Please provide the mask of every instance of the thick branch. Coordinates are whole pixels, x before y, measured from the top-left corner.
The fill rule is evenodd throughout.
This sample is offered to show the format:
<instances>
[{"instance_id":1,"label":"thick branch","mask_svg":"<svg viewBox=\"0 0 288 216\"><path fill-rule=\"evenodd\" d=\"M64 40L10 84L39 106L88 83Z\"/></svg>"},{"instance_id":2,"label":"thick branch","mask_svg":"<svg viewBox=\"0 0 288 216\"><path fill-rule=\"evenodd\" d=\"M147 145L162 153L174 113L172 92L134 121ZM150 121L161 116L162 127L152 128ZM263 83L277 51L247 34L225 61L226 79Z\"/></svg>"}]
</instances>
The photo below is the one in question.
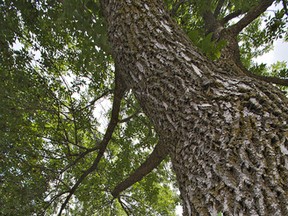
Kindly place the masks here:
<instances>
[{"instance_id":1,"label":"thick branch","mask_svg":"<svg viewBox=\"0 0 288 216\"><path fill-rule=\"evenodd\" d=\"M288 86L288 79L283 79L275 77L266 76L262 76L250 73L252 74L250 76L260 80L265 81L269 83L277 84L279 85Z\"/></svg>"},{"instance_id":2,"label":"thick branch","mask_svg":"<svg viewBox=\"0 0 288 216\"><path fill-rule=\"evenodd\" d=\"M155 168L164 160L168 153L167 147L165 146L163 142L159 141L157 145L155 147L153 151L142 165L133 173L126 179L116 186L112 192L112 194L114 198L118 197L120 193L137 182L139 181L148 174Z\"/></svg>"},{"instance_id":3,"label":"thick branch","mask_svg":"<svg viewBox=\"0 0 288 216\"><path fill-rule=\"evenodd\" d=\"M268 7L271 6L274 1L275 0L261 0L259 4L251 8L251 10L249 10L243 18L234 25L233 24L230 28L234 34L238 34L240 32L248 25L254 20L258 17L264 12L265 12Z\"/></svg>"},{"instance_id":4,"label":"thick branch","mask_svg":"<svg viewBox=\"0 0 288 216\"><path fill-rule=\"evenodd\" d=\"M265 76L255 74L251 72L247 69L246 69L242 63L238 64L237 64L245 74L256 79L264 81L270 83L284 86L288 86L288 79L282 79L277 77Z\"/></svg>"},{"instance_id":5,"label":"thick branch","mask_svg":"<svg viewBox=\"0 0 288 216\"><path fill-rule=\"evenodd\" d=\"M210 33L213 32L213 35L214 39L218 39L219 36L221 31L223 30L223 27L220 22L219 22L211 11L205 11L202 16L204 20L205 25L206 33Z\"/></svg>"},{"instance_id":6,"label":"thick branch","mask_svg":"<svg viewBox=\"0 0 288 216\"><path fill-rule=\"evenodd\" d=\"M100 161L103 156L105 151L114 131L115 127L117 126L119 113L120 111L121 100L123 97L126 89L124 85L121 82L116 72L115 84L114 95L112 111L111 118L105 134L100 144L100 148L98 154L91 167L86 170L80 177L71 189L63 204L61 206L58 216L61 216L61 214L64 209L68 203L71 197L75 192L84 179L91 173L97 169L99 161Z\"/></svg>"},{"instance_id":7,"label":"thick branch","mask_svg":"<svg viewBox=\"0 0 288 216\"><path fill-rule=\"evenodd\" d=\"M229 41L228 46L224 49L222 50L222 54L224 53L225 58L218 60L223 63L221 64L227 65L231 70L232 66L234 71L240 71L247 75L247 76L270 83L271 83L284 86L288 86L288 79L282 79L277 77L263 76L255 74L254 74L247 69L243 64L240 59L240 52L238 43L237 39L237 35L234 35L234 33L230 31L224 30L220 35L220 39L223 39ZM227 56L229 56L229 59L227 59Z\"/></svg>"}]
</instances>

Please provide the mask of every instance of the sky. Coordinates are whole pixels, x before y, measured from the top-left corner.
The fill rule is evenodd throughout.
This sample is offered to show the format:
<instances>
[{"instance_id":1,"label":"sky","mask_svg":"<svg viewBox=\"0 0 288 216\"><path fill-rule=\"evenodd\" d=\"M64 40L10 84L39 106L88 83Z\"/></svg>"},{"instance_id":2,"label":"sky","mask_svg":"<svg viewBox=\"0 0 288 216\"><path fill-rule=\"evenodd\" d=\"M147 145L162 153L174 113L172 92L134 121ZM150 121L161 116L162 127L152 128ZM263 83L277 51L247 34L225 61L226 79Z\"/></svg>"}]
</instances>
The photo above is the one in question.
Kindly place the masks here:
<instances>
[{"instance_id":1,"label":"sky","mask_svg":"<svg viewBox=\"0 0 288 216\"><path fill-rule=\"evenodd\" d=\"M265 63L268 65L270 65L277 62L278 61L286 61L288 65L288 42L284 42L284 40L283 39L279 39L274 42L274 49L269 52L255 59L258 63ZM273 4L268 8L266 13L269 15L269 13L274 14L274 11L278 10L282 8L282 3L276 4L278 5ZM288 24L286 26L288 29Z\"/></svg>"},{"instance_id":2,"label":"sky","mask_svg":"<svg viewBox=\"0 0 288 216\"><path fill-rule=\"evenodd\" d=\"M278 61L286 61L288 65L288 43L283 41L284 40L278 40L274 42L274 49L271 51L267 53L262 56L259 57L255 60L259 63L265 63L269 65L270 65L277 62Z\"/></svg>"}]
</instances>

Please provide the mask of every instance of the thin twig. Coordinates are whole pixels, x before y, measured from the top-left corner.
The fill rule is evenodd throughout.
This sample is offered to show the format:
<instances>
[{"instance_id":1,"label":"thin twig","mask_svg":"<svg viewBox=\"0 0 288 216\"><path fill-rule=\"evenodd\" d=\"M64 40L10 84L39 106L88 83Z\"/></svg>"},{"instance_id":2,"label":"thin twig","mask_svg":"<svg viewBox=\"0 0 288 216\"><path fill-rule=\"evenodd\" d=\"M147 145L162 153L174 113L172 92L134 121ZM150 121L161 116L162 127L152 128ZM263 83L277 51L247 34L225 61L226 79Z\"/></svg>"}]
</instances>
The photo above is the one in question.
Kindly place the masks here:
<instances>
[{"instance_id":1,"label":"thin twig","mask_svg":"<svg viewBox=\"0 0 288 216\"><path fill-rule=\"evenodd\" d=\"M112 92L112 90L108 90L106 91L99 96L95 98L88 103L89 104L79 110L80 111L84 110L95 104L95 102L96 102L100 99L106 96Z\"/></svg>"}]
</instances>

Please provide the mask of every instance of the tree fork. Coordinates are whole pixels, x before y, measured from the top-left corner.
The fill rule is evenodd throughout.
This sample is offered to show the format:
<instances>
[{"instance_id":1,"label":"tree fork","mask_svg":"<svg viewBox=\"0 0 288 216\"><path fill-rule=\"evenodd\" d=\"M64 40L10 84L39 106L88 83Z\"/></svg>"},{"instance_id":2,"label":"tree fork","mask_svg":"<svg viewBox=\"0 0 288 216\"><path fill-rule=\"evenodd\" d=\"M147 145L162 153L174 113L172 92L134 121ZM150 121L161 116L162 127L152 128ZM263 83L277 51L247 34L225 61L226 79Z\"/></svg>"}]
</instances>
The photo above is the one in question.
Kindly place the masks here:
<instances>
[{"instance_id":1,"label":"tree fork","mask_svg":"<svg viewBox=\"0 0 288 216\"><path fill-rule=\"evenodd\" d=\"M227 17L222 20L218 20L216 15L209 11L204 12L202 16L204 20L207 32L208 33L213 32L213 37L217 40L227 40L227 46L222 50L222 54L219 60L220 63L229 67L235 67L235 70L243 71L246 75L256 79L270 83L286 86L288 86L288 79L282 79L277 77L265 76L254 74L247 69L242 63L240 59L240 51L237 38L238 33L245 27L254 20L262 14L274 1L272 0L265 0L267 1L262 1L257 5L251 8L242 19L232 26L225 29L224 26L230 19L235 17L245 12L237 11L234 13L227 15ZM222 5L221 0L217 6L217 11L221 10L220 6Z\"/></svg>"}]
</instances>

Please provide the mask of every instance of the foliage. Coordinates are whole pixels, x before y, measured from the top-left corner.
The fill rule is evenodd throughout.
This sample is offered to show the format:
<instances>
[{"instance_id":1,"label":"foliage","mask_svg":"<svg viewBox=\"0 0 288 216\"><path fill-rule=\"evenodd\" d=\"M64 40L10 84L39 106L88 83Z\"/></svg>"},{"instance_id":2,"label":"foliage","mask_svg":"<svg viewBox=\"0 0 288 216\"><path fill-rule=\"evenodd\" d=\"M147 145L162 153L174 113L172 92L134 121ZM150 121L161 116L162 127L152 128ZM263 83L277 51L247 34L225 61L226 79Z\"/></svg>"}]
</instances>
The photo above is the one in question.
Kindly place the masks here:
<instances>
[{"instance_id":1,"label":"foliage","mask_svg":"<svg viewBox=\"0 0 288 216\"><path fill-rule=\"evenodd\" d=\"M1 151L1 215L26 215L41 214L45 211L48 216L56 211L68 191L85 169L89 167L97 154L97 145L103 137L103 129L109 118L110 109L105 109L102 118L99 117L100 100L104 98L107 104L113 98L111 92L114 87L113 62L110 55L104 24L99 12L98 2L88 1L45 1L38 2L30 1L0 1L1 13L1 65L0 69L1 87L0 97L1 103L0 119L1 129L0 133ZM116 184L134 170L142 162L157 140L150 123L145 116L139 115L128 122L120 124L114 133L106 155L102 160L96 173L86 178L77 191L68 210L72 215L111 215L124 214L121 206L117 201L111 202L112 198L110 192ZM137 199L137 203L132 205L142 206L138 211L146 211L144 206L150 206L152 201L146 198L151 194L162 199L153 199L153 206L146 214L154 215L163 212L174 212L176 197L169 186L159 187L160 177L163 185L167 185L171 174L167 165L163 165L145 180L147 186L140 184L128 192L131 199ZM132 115L139 108L131 94L127 94L121 113L122 118Z\"/></svg>"},{"instance_id":2,"label":"foliage","mask_svg":"<svg viewBox=\"0 0 288 216\"><path fill-rule=\"evenodd\" d=\"M0 20L1 24L0 35L0 142L1 146L0 157L0 194L0 215L50 215L57 212L66 195L85 170L90 167L98 152L99 144L103 138L111 113L111 108L101 109L105 105L110 107L113 99L114 79L114 67L106 34L106 28L101 13L98 1L89 0L49 1L24 1L2 0L0 4ZM66 215L124 215L128 213L132 215L175 215L174 210L179 201L175 191L175 179L168 161L162 164L139 183L130 188L116 200L112 200L111 191L116 185L127 177L144 161L157 142L157 137L151 123L142 112L131 91L126 93L121 105L120 119L125 119L118 123L108 147L96 171L91 175L87 176L75 193L66 211ZM208 6L215 10L218 1L194 1L180 5L174 16L177 22L188 34L193 43L213 59L217 59L226 42L213 40L213 34L205 32L204 23L200 15ZM242 45L243 62L247 62L246 66L251 66L253 58L269 51L272 41L285 35L285 18L282 10L265 18L268 28L262 30L260 18L251 23L239 37ZM246 12L254 1L238 1L225 1L224 8L218 16L222 17L240 9ZM287 78L287 67L283 62L272 66L275 75ZM166 0L167 7L173 12L177 1ZM262 72L266 69L263 65L254 70Z\"/></svg>"}]
</instances>

